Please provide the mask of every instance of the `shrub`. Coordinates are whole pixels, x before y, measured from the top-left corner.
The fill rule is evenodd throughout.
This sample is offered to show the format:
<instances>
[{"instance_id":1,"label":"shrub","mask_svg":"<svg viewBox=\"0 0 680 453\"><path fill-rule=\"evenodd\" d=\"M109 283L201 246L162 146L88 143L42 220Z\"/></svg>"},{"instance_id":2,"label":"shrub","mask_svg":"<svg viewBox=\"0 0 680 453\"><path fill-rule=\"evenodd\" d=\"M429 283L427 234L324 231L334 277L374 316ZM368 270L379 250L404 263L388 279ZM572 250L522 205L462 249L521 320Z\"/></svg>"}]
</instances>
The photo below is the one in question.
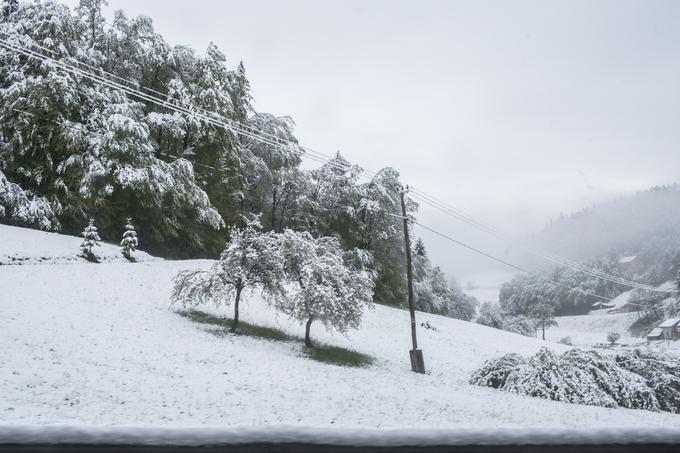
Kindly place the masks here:
<instances>
[{"instance_id":1,"label":"shrub","mask_svg":"<svg viewBox=\"0 0 680 453\"><path fill-rule=\"evenodd\" d=\"M563 338L559 340L559 343L571 346L573 344L570 336L566 336L568 337L563 337Z\"/></svg>"},{"instance_id":2,"label":"shrub","mask_svg":"<svg viewBox=\"0 0 680 453\"><path fill-rule=\"evenodd\" d=\"M487 386L518 394L566 402L607 407L622 407L657 411L680 412L680 363L661 359L653 354L631 351L612 356L593 351L573 349L559 356L544 347L528 360L514 353L487 362L473 374L470 384Z\"/></svg>"}]
</instances>

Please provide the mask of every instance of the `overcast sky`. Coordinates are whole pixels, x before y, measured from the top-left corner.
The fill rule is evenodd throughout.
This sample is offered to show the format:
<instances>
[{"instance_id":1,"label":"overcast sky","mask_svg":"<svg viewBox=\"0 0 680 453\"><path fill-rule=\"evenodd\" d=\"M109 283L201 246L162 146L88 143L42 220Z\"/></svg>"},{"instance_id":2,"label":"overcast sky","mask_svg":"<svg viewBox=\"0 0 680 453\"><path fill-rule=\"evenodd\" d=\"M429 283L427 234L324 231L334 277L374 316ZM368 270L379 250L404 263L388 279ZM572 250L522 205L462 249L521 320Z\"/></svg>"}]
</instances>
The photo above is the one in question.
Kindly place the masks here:
<instances>
[{"instance_id":1,"label":"overcast sky","mask_svg":"<svg viewBox=\"0 0 680 453\"><path fill-rule=\"evenodd\" d=\"M188 44L202 52L211 40L223 50L232 66L244 60L258 110L294 117L297 136L303 145L329 154L339 149L347 158L371 170L390 165L399 170L405 181L515 235L538 230L548 218L653 185L677 181L680 156L680 1L397 1L109 0L109 16L114 9L151 16L157 30L172 44ZM463 279L485 262L423 232L434 260ZM466 226L422 206L420 221L483 248L489 244Z\"/></svg>"}]
</instances>

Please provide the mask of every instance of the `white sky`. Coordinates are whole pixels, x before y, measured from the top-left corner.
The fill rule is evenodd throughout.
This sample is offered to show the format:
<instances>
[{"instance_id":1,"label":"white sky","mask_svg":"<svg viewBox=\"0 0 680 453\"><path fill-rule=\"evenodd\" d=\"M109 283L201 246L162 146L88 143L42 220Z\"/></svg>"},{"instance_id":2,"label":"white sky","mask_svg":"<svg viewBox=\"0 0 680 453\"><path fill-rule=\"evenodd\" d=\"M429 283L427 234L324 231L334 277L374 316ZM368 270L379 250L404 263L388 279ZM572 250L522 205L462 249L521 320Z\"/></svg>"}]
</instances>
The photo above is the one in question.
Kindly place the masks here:
<instances>
[{"instance_id":1,"label":"white sky","mask_svg":"<svg viewBox=\"0 0 680 453\"><path fill-rule=\"evenodd\" d=\"M188 44L201 51L213 40L225 53L232 67L244 59L258 110L294 117L301 144L329 154L339 149L349 159L371 170L390 165L401 171L404 180L514 235L538 230L547 219L625 193L677 180L680 102L680 2L668 1L386 1L265 1L109 0L108 10L122 9L130 16L142 14L152 17L157 30L172 44ZM423 232L434 261L463 279L489 263ZM420 221L482 248L498 251L466 226L422 206Z\"/></svg>"}]
</instances>

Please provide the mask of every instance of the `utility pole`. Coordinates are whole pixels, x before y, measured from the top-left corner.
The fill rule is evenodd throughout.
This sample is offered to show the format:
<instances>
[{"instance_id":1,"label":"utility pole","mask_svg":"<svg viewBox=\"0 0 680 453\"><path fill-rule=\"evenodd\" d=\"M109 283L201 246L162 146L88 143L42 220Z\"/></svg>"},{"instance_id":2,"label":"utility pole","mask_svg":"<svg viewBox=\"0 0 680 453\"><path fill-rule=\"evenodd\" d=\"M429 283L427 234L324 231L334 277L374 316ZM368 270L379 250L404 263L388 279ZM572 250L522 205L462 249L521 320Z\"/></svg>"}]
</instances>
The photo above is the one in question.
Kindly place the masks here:
<instances>
[{"instance_id":1,"label":"utility pole","mask_svg":"<svg viewBox=\"0 0 680 453\"><path fill-rule=\"evenodd\" d=\"M410 316L412 341L413 349L409 351L412 371L423 374L425 373L424 361L422 351L417 347L416 326L413 288L412 275L411 250L409 233L408 228L408 218L405 205L405 194L408 190L408 185L404 190L403 186L400 191L401 204L403 220L404 237L405 241L407 279L408 293L408 301Z\"/></svg>"}]
</instances>

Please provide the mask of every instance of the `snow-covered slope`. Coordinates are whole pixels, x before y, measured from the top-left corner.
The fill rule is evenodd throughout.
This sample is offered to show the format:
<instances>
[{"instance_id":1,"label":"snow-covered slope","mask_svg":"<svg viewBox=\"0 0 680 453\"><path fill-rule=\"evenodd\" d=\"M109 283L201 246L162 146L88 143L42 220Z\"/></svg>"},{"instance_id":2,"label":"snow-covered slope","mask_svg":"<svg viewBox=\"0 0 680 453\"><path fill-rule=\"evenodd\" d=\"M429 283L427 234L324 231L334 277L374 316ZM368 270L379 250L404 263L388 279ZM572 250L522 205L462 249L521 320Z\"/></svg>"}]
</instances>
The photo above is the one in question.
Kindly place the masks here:
<instances>
[{"instance_id":1,"label":"snow-covered slope","mask_svg":"<svg viewBox=\"0 0 680 453\"><path fill-rule=\"evenodd\" d=\"M162 261L145 263L63 264L0 267L0 346L0 424L144 425L149 426L255 426L280 425L357 428L536 427L575 427L678 426L680 417L671 414L573 405L514 395L466 384L471 372L486 360L508 352L533 353L543 344L560 351L566 347L436 315L418 314L418 322L427 321L439 331L419 329L419 344L424 351L427 375L412 374L407 358L410 347L409 317L406 311L380 306L366 315L361 328L345 337L323 331L318 325L313 326L313 339L361 351L376 358L375 364L362 370L319 363L303 357L300 343L276 342L244 336L214 335L205 327L175 314L168 300L172 277L181 269L209 266L209 261ZM243 304L242 315L245 321L276 326L299 336L304 329L252 297Z\"/></svg>"},{"instance_id":2,"label":"snow-covered slope","mask_svg":"<svg viewBox=\"0 0 680 453\"><path fill-rule=\"evenodd\" d=\"M608 333L613 332L619 333L621 337L618 343L625 344L644 343L646 339L632 336L628 329L638 318L637 314L633 312L623 313L604 313L600 312L599 314L592 313L587 315L573 316L563 316L554 318L559 325L546 330L546 340L553 341L558 341L565 337L570 337L574 346L590 346L598 344L607 344L606 338Z\"/></svg>"},{"instance_id":3,"label":"snow-covered slope","mask_svg":"<svg viewBox=\"0 0 680 453\"><path fill-rule=\"evenodd\" d=\"M0 265L34 264L80 262L86 262L83 258L79 256L82 238L30 229L4 225L0 225ZM94 254L103 262L128 262L123 256L119 246L101 242L99 247L93 249ZM139 261L158 260L142 251L136 251L133 256Z\"/></svg>"}]
</instances>

